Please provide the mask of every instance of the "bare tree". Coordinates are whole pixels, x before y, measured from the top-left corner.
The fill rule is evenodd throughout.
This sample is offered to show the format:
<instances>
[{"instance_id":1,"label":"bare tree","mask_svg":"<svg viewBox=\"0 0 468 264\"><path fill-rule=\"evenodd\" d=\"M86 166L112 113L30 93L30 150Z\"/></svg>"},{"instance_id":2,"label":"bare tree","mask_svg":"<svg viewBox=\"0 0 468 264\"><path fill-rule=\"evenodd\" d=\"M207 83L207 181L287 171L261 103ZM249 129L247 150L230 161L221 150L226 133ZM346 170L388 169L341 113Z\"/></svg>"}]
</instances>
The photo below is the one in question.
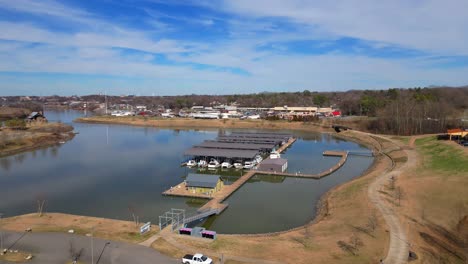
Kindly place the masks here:
<instances>
[{"instance_id":1,"label":"bare tree","mask_svg":"<svg viewBox=\"0 0 468 264\"><path fill-rule=\"evenodd\" d=\"M394 190L395 188L395 177L393 176L391 176L389 180L389 188L390 190Z\"/></svg>"},{"instance_id":2,"label":"bare tree","mask_svg":"<svg viewBox=\"0 0 468 264\"><path fill-rule=\"evenodd\" d=\"M373 210L368 218L367 228L373 233L378 226L378 220L377 216L375 212L375 210Z\"/></svg>"},{"instance_id":3,"label":"bare tree","mask_svg":"<svg viewBox=\"0 0 468 264\"><path fill-rule=\"evenodd\" d=\"M350 241L350 245L357 251L359 250L359 247L363 246L363 243L359 236L354 232L353 232L349 240Z\"/></svg>"},{"instance_id":4,"label":"bare tree","mask_svg":"<svg viewBox=\"0 0 468 264\"><path fill-rule=\"evenodd\" d=\"M401 200L403 196L403 192L400 186L399 186L395 188L395 194L394 192L395 198L396 200L397 198L398 204L399 207L401 204Z\"/></svg>"},{"instance_id":5,"label":"bare tree","mask_svg":"<svg viewBox=\"0 0 468 264\"><path fill-rule=\"evenodd\" d=\"M129 205L128 208L132 215L134 223L135 223L135 227L138 227L139 225L139 217L136 212L135 207L133 205Z\"/></svg>"},{"instance_id":6,"label":"bare tree","mask_svg":"<svg viewBox=\"0 0 468 264\"><path fill-rule=\"evenodd\" d=\"M44 208L46 204L46 198L44 194L40 194L36 196L37 208L37 212L39 217L41 217L43 214Z\"/></svg>"}]
</instances>

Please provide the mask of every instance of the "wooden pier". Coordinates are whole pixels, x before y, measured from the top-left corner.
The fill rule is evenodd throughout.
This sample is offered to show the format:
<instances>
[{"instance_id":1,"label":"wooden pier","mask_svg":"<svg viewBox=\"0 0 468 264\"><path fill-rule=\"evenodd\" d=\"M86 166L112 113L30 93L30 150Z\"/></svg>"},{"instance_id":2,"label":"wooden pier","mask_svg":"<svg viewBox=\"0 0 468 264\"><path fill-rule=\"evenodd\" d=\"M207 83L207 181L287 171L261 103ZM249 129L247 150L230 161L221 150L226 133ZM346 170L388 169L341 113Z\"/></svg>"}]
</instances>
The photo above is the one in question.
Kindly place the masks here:
<instances>
[{"instance_id":1,"label":"wooden pier","mask_svg":"<svg viewBox=\"0 0 468 264\"><path fill-rule=\"evenodd\" d=\"M277 150L278 153L282 153L283 152L297 140L298 139L293 137L291 138Z\"/></svg>"}]
</instances>

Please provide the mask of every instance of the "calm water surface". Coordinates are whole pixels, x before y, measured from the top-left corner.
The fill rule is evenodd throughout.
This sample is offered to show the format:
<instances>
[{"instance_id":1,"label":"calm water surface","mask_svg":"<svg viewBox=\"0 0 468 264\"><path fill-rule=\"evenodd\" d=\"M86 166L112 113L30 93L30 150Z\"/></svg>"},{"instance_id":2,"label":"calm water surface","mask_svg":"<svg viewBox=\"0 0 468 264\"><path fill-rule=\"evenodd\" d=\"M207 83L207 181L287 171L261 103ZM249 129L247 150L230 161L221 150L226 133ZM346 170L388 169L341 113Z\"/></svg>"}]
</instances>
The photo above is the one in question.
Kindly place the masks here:
<instances>
[{"instance_id":1,"label":"calm water surface","mask_svg":"<svg viewBox=\"0 0 468 264\"><path fill-rule=\"evenodd\" d=\"M48 111L46 115L50 121L59 121L72 124L79 134L72 140L65 144L16 155L0 159L0 212L8 216L34 212L36 197L42 196L47 198L46 211L122 219L132 219L128 208L133 206L143 221L158 222L158 216L172 208L185 209L188 215L193 214L206 200L170 197L160 195L163 191L181 182L190 170L179 166L184 150L207 139L215 139L219 133L229 133L229 131L211 130L180 130L134 127L128 126L71 123L74 118L84 115L83 112L67 111ZM339 170L331 175L320 180L289 178L278 176L256 176L237 191L227 201L230 207L220 216L210 218L204 225L221 233L257 233L283 230L304 224L313 218L317 201L324 193L334 186L358 176L370 166L374 159L366 157L350 156L346 164ZM321 156L324 150L366 150L362 145L317 133L292 132L300 139L282 156L288 159L290 172L318 173L334 165L339 158ZM234 181L241 175L240 171L231 170L222 172L227 183Z\"/></svg>"}]
</instances>

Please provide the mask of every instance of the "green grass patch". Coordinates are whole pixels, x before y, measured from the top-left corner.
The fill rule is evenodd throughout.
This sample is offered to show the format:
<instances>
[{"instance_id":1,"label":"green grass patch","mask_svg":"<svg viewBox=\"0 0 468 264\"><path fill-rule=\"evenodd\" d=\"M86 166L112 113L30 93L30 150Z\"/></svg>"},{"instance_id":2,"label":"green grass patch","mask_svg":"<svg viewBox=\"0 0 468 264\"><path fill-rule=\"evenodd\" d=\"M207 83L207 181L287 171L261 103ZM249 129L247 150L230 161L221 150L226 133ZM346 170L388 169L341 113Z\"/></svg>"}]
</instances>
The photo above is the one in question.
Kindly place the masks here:
<instances>
[{"instance_id":1,"label":"green grass patch","mask_svg":"<svg viewBox=\"0 0 468 264\"><path fill-rule=\"evenodd\" d=\"M461 149L458 149L454 146L447 145L443 142L437 141L435 137L427 137L425 138L417 139L415 143L425 157L424 164L425 167L433 170L449 172L468 172L468 158Z\"/></svg>"}]
</instances>

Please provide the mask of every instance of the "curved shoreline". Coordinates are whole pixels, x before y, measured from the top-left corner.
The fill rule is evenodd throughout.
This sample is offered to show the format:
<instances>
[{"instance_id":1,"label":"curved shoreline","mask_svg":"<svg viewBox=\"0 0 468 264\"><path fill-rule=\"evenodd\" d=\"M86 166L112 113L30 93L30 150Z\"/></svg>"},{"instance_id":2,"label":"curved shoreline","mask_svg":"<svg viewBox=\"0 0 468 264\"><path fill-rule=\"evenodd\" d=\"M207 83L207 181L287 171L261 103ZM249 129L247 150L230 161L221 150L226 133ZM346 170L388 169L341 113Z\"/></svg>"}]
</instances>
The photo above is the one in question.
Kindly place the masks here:
<instances>
[{"instance_id":1,"label":"curved shoreline","mask_svg":"<svg viewBox=\"0 0 468 264\"><path fill-rule=\"evenodd\" d=\"M344 212L340 212L340 208L344 203L343 197L347 197L345 193L359 185L358 193L364 193L367 200L367 185L387 168L384 158L383 160L380 155L375 157L374 161L364 172L350 180L334 186L321 196L314 206L318 209L313 217L305 224L286 230L268 233L248 234L218 234L221 240L225 239L234 243L245 240L247 245L266 238L281 241L288 238L298 236L302 236L307 233L309 229L316 230L325 230L335 223L347 223L345 219L353 219ZM333 132L333 136L358 143L366 146L374 151L379 151L381 147L377 141L370 135L363 136L362 134L351 131L347 131L339 134ZM311 125L304 125L301 123L297 125L285 128L276 126L267 128L269 129L280 130L278 129L316 132L320 132L325 133L333 130ZM177 235L172 234L166 239L166 232L162 232L156 234L146 241L152 240L148 247L158 238L162 238L171 245L180 249L181 244L186 248L190 248L190 243L187 244L178 242ZM378 244L373 248L378 248L383 254L387 254L388 248L388 241L380 239ZM362 206L366 200L356 200L353 204L352 208L350 212L362 212ZM335 239L347 234L348 231L342 228L328 234ZM213 248L214 252L224 252L225 256L233 252L226 248L222 247L217 249ZM108 124L127 125L135 125L121 122L106 123ZM197 126L200 128L228 128L211 126ZM256 256L247 250L242 256ZM159 126L156 127L176 129L178 126ZM254 127L247 127L254 129L265 129L258 126L257 122ZM194 127L187 125L178 128L186 129ZM388 239L389 235L382 232L383 236ZM50 223L51 228L56 227L54 223ZM103 218L113 223L113 219ZM269 259L268 255L261 258ZM246 128L244 127L231 127L234 128ZM381 227L384 231L385 224ZM149 126L147 125L136 125L139 126ZM56 230L62 233L63 230ZM200 249L196 247L193 249Z\"/></svg>"}]
</instances>

